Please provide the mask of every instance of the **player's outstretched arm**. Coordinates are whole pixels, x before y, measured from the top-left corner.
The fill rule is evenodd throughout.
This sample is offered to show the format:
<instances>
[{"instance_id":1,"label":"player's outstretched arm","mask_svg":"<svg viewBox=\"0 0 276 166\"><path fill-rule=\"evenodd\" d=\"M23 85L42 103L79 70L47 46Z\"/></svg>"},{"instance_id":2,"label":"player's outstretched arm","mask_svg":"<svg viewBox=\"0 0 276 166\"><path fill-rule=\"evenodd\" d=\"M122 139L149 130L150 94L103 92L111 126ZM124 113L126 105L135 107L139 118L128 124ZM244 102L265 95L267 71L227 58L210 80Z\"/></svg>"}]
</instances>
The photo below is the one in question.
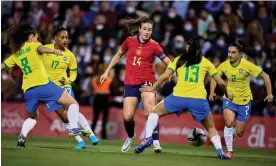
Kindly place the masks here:
<instances>
[{"instance_id":1,"label":"player's outstretched arm","mask_svg":"<svg viewBox=\"0 0 276 166\"><path fill-rule=\"evenodd\" d=\"M167 57L163 59L163 63L164 63L168 66L171 61L171 60Z\"/></svg>"},{"instance_id":2,"label":"player's outstretched arm","mask_svg":"<svg viewBox=\"0 0 276 166\"><path fill-rule=\"evenodd\" d=\"M171 71L173 70L167 69L166 70L158 79L151 88L151 86L142 86L142 88L140 88L140 91L143 92L153 92L160 87L160 85L170 78L173 74L175 72Z\"/></svg>"},{"instance_id":3,"label":"player's outstretched arm","mask_svg":"<svg viewBox=\"0 0 276 166\"><path fill-rule=\"evenodd\" d=\"M225 95L228 99L233 100L233 95L228 93L227 90L225 81L218 75L215 75L213 78L217 83Z\"/></svg>"},{"instance_id":4,"label":"player's outstretched arm","mask_svg":"<svg viewBox=\"0 0 276 166\"><path fill-rule=\"evenodd\" d=\"M120 59L125 53L126 52L123 52L120 48L119 50L112 59L104 73L100 78L100 82L101 84L105 81L108 76L110 70L118 63Z\"/></svg>"},{"instance_id":5,"label":"player's outstretched arm","mask_svg":"<svg viewBox=\"0 0 276 166\"><path fill-rule=\"evenodd\" d=\"M260 79L261 77L264 81L267 93L267 95L265 99L263 100L265 101L272 102L273 100L272 90L271 81L269 75L268 75L264 72L260 75Z\"/></svg>"},{"instance_id":6,"label":"player's outstretched arm","mask_svg":"<svg viewBox=\"0 0 276 166\"><path fill-rule=\"evenodd\" d=\"M43 46L39 46L41 47L38 47L37 52L40 54L46 53L51 54L61 55L62 53L62 51L56 49L54 50L51 49Z\"/></svg>"},{"instance_id":7,"label":"player's outstretched arm","mask_svg":"<svg viewBox=\"0 0 276 166\"><path fill-rule=\"evenodd\" d=\"M210 101L214 101L214 97L216 96L215 91L217 84L217 83L214 78L211 79L210 88L210 92L209 99Z\"/></svg>"}]
</instances>

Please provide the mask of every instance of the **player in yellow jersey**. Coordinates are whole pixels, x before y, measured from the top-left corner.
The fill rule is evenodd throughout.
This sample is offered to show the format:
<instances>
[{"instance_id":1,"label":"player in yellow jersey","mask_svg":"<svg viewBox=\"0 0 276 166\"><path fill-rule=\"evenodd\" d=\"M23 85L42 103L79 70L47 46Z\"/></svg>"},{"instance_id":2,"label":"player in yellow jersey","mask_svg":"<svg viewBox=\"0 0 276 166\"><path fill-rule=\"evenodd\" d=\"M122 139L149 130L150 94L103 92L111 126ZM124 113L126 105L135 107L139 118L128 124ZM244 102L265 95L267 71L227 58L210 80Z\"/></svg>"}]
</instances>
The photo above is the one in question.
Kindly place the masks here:
<instances>
[{"instance_id":1,"label":"player in yellow jersey","mask_svg":"<svg viewBox=\"0 0 276 166\"><path fill-rule=\"evenodd\" d=\"M74 54L70 50L66 48L68 40L68 34L67 30L63 27L59 27L53 31L53 36L56 44L48 44L44 46L51 49L57 49L63 51L62 55L58 56L51 54L43 54L42 59L43 63L48 75L52 82L63 88L74 98L74 94L70 83L74 82L77 76L77 63ZM95 135L91 129L89 124L86 118L79 111L78 122L81 127L90 132L89 138L92 144L96 146L99 142L99 139ZM70 127L68 123L68 118L64 114L64 106L57 103L47 107L51 107L51 109L56 110L56 112L62 120L66 129L70 131ZM80 136L74 136L78 143L75 149L85 149L86 147L85 143ZM67 74L67 70L70 72Z\"/></svg>"},{"instance_id":2,"label":"player in yellow jersey","mask_svg":"<svg viewBox=\"0 0 276 166\"><path fill-rule=\"evenodd\" d=\"M238 40L231 44L228 50L228 59L224 62L220 64L217 68L219 75L225 75L227 79L227 89L228 93L232 95L232 101L224 97L223 100L223 114L225 122L224 135L225 140L227 148L227 155L232 158L233 150L233 134L237 135L240 137L242 136L245 130L246 123L250 117L251 109L251 105L252 95L250 87L250 77L253 76L257 78L262 78L265 83L267 94L265 101L272 102L273 98L270 79L268 75L261 69L244 58L242 57L242 53L246 53L248 51L252 49L248 48L245 48L245 46L241 40ZM215 80L211 80L209 101L213 101L214 100L216 84ZM234 123L237 126L234 130Z\"/></svg>"},{"instance_id":3,"label":"player in yellow jersey","mask_svg":"<svg viewBox=\"0 0 276 166\"><path fill-rule=\"evenodd\" d=\"M23 81L22 88L24 92L24 96L26 103L26 109L28 113L29 118L24 121L17 145L19 147L25 147L25 143L27 135L33 128L36 125L37 113L36 111L40 102L45 103L50 106L56 103L58 103L69 109L68 110L68 117L71 130L68 135L82 135L82 131L78 128L77 119L79 111L79 107L77 101L69 95L67 91L66 91L49 80L48 76L40 57L42 53L55 54L59 55L62 53L60 50L56 50L50 49L41 45L37 40L38 35L37 35L35 30L31 26L27 24L22 24L15 27L11 27L7 32L7 36L11 50L12 55L7 58L1 65L1 69L7 68L9 69L16 65L20 67L20 68L23 73ZM49 111L55 111L53 110L47 109Z\"/></svg>"},{"instance_id":4,"label":"player in yellow jersey","mask_svg":"<svg viewBox=\"0 0 276 166\"><path fill-rule=\"evenodd\" d=\"M172 94L167 97L153 108L152 113L149 115L146 126L146 138L140 145L135 148L134 153L142 153L144 149L152 145L152 134L154 129L158 122L159 118L166 115L176 113L174 114L180 115L186 108L190 112L196 121L201 122L208 132L208 134L217 151L218 158L223 159L228 159L227 155L223 152L220 138L214 124L213 118L211 113L208 101L206 98L207 94L204 85L204 79L207 72L215 79L225 92L225 83L219 75L217 75L217 72L213 64L208 60L202 56L200 40L197 38L191 38L187 43L187 52L182 55L175 58L169 65L166 71L161 75L157 81L152 87L148 86L145 86L140 89L142 91L153 92L164 82L169 79L175 71L177 73L178 79L176 86L175 86Z\"/></svg>"}]
</instances>

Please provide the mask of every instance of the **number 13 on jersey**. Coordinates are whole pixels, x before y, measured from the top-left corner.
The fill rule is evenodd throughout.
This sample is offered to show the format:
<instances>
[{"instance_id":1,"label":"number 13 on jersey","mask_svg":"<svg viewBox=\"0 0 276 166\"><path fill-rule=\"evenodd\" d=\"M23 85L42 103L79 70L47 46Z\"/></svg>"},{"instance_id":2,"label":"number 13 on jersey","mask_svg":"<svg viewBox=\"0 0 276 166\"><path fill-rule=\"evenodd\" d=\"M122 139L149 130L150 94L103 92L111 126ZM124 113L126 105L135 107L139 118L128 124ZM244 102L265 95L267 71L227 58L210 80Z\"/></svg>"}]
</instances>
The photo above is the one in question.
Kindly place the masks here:
<instances>
[{"instance_id":1,"label":"number 13 on jersey","mask_svg":"<svg viewBox=\"0 0 276 166\"><path fill-rule=\"evenodd\" d=\"M198 66L193 65L193 66L186 67L185 74L185 81L188 82L193 82L197 83L199 78L199 75L200 67ZM192 73L189 72L191 71Z\"/></svg>"}]
</instances>

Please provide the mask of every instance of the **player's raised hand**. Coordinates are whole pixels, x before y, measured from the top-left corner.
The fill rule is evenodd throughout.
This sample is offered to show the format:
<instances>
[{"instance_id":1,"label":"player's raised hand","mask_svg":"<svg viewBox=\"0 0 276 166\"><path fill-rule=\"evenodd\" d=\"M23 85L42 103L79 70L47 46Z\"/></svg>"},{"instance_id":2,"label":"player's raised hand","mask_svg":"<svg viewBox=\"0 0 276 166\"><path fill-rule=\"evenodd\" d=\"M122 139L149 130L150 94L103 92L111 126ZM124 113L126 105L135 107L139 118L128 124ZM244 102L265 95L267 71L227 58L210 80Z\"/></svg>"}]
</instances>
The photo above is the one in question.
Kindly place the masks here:
<instances>
[{"instance_id":1,"label":"player's raised hand","mask_svg":"<svg viewBox=\"0 0 276 166\"><path fill-rule=\"evenodd\" d=\"M54 52L56 55L62 55L62 51L57 49L55 49Z\"/></svg>"},{"instance_id":2,"label":"player's raised hand","mask_svg":"<svg viewBox=\"0 0 276 166\"><path fill-rule=\"evenodd\" d=\"M63 76L61 80L58 81L63 85L67 84L66 83L66 80Z\"/></svg>"},{"instance_id":3,"label":"player's raised hand","mask_svg":"<svg viewBox=\"0 0 276 166\"><path fill-rule=\"evenodd\" d=\"M273 95L271 93L269 96L268 94L264 100L264 102L267 101L268 102L272 102L273 100Z\"/></svg>"},{"instance_id":4,"label":"player's raised hand","mask_svg":"<svg viewBox=\"0 0 276 166\"><path fill-rule=\"evenodd\" d=\"M155 92L155 90L152 86L144 85L139 89L141 92Z\"/></svg>"},{"instance_id":5,"label":"player's raised hand","mask_svg":"<svg viewBox=\"0 0 276 166\"><path fill-rule=\"evenodd\" d=\"M104 81L106 81L107 76L108 78L108 73L106 72L100 77L100 81L101 85Z\"/></svg>"},{"instance_id":6,"label":"player's raised hand","mask_svg":"<svg viewBox=\"0 0 276 166\"><path fill-rule=\"evenodd\" d=\"M214 99L216 95L215 92L214 94L210 94L209 97L209 101L214 101L216 99Z\"/></svg>"}]
</instances>

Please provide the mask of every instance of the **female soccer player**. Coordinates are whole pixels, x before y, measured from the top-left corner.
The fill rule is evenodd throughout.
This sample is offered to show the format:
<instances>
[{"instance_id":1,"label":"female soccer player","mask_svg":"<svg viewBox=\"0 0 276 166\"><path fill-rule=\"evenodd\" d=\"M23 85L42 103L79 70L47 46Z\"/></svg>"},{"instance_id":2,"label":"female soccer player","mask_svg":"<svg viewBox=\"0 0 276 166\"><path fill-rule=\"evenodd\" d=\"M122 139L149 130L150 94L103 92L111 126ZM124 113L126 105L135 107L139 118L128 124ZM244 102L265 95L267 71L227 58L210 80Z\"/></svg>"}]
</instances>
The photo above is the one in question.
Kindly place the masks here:
<instances>
[{"instance_id":1,"label":"female soccer player","mask_svg":"<svg viewBox=\"0 0 276 166\"><path fill-rule=\"evenodd\" d=\"M152 137L153 130L156 126L160 117L170 114L174 113L180 115L186 108L190 112L196 121L201 122L208 132L208 134L217 151L218 158L223 159L229 158L223 153L220 137L215 127L212 115L210 109L208 101L206 99L207 94L204 85L204 79L207 72L216 80L225 92L225 83L219 75L217 75L217 72L213 64L208 60L202 56L200 40L196 38L191 38L187 43L187 52L182 55L175 58L169 65L167 69L160 77L153 86L143 86L140 90L143 92L153 92L165 81L176 72L178 77L177 85L175 87L172 94L167 97L153 108L152 113L149 115L146 126L146 138L140 145L135 148L134 153L142 153L144 149L152 145L153 140Z\"/></svg>"},{"instance_id":2,"label":"female soccer player","mask_svg":"<svg viewBox=\"0 0 276 166\"><path fill-rule=\"evenodd\" d=\"M122 152L127 152L129 149L132 142L135 137L134 130L135 125L134 120L135 113L137 105L142 97L145 115L148 116L155 104L155 93L151 92L140 92L139 89L143 84L152 85L156 81L154 72L153 68L154 60L156 56L160 58L165 64L169 64L170 60L163 52L163 49L155 41L151 39L153 27L153 21L145 17L141 17L136 19L129 19L125 21L125 24L129 33L133 35L138 32L137 36L128 37L123 43L121 48L112 59L108 67L100 79L102 83L107 77L109 72L119 61L122 56L127 52L126 65L126 74L124 82L124 86L125 90L123 110L124 112L123 118L126 131L127 131L128 137L125 142L121 148ZM162 151L159 141L159 128L157 124L154 136L154 151L157 153Z\"/></svg>"},{"instance_id":3,"label":"female soccer player","mask_svg":"<svg viewBox=\"0 0 276 166\"><path fill-rule=\"evenodd\" d=\"M71 83L74 82L77 76L77 63L74 55L71 51L66 48L68 40L68 34L67 30L63 27L59 27L54 30L53 34L55 42L55 44L49 44L44 46L51 49L57 49L63 51L62 55L57 56L53 54L43 54L42 59L44 66L51 81L61 87L65 90L74 98L74 93L71 87ZM89 132L89 138L92 144L96 146L99 142L99 139L95 135L91 129L89 124L86 118L79 112L78 122L80 126ZM63 121L66 129L70 131L70 125L69 127L67 116L65 115L64 106L56 103L51 105L51 109L55 110L55 111ZM85 143L80 136L74 136L78 143L75 149L85 149L86 147ZM67 76L67 70L70 71Z\"/></svg>"},{"instance_id":4,"label":"female soccer player","mask_svg":"<svg viewBox=\"0 0 276 166\"><path fill-rule=\"evenodd\" d=\"M40 57L42 53L56 54L59 55L63 53L59 50L53 50L43 46L37 40L37 36L36 32L30 25L26 24L22 24L15 27L12 27L8 30L7 35L12 55L7 58L1 65L1 69L7 68L11 68L16 65L20 67L20 68L23 73L23 81L22 88L24 92L24 96L26 103L26 109L28 113L29 118L24 121L17 145L19 147L25 147L25 143L26 139L28 133L32 130L36 123L37 113L36 111L40 102L46 103L47 109L49 111L55 111L50 109L53 104L57 103L62 105L68 109L68 117L71 130L70 129L69 135L82 135L82 131L78 127L78 122L79 106L76 100L69 95L67 91L50 81L49 80L48 76Z\"/></svg>"},{"instance_id":5,"label":"female soccer player","mask_svg":"<svg viewBox=\"0 0 276 166\"><path fill-rule=\"evenodd\" d=\"M241 137L245 130L247 120L248 121L251 111L251 105L252 95L250 87L250 77L251 75L257 78L259 77L263 79L265 83L267 94L266 99L265 97L264 101L272 102L273 98L270 79L268 75L265 73L258 67L253 64L242 57L242 53L248 53L251 49L245 47L242 40L238 40L231 44L228 50L228 59L224 62L220 64L217 68L219 75L225 75L227 79L227 89L229 93L233 96L233 101L223 97L223 114L225 122L224 135L225 140L227 148L227 155L232 158L233 152L233 134ZM209 100L213 102L215 94L216 83L213 79L210 86L210 93ZM234 130L234 123L237 126Z\"/></svg>"}]
</instances>

